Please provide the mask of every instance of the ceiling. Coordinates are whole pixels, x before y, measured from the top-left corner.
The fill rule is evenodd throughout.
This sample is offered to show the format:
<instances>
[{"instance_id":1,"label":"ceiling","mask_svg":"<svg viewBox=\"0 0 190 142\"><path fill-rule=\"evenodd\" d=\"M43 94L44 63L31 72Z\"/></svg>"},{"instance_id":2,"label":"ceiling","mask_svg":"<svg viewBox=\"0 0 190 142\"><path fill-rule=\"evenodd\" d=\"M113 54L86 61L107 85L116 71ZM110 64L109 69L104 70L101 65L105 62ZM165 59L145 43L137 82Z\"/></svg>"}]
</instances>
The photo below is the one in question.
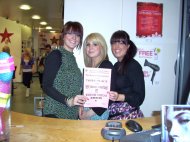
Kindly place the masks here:
<instances>
[{"instance_id":1,"label":"ceiling","mask_svg":"<svg viewBox=\"0 0 190 142\"><path fill-rule=\"evenodd\" d=\"M40 29L39 28L45 32L49 32L46 30L45 31L45 26L40 25L39 23L42 21L46 21L48 24L49 27L50 25L53 29L51 30L54 30L58 32L62 30L61 29L63 24L63 10L64 0L0 0L0 16L17 22L31 27L36 29ZM32 8L32 9L27 11L25 10L20 10L19 7L22 4L29 4ZM35 14L36 14L40 16L42 18L38 20L35 20L30 17Z\"/></svg>"}]
</instances>

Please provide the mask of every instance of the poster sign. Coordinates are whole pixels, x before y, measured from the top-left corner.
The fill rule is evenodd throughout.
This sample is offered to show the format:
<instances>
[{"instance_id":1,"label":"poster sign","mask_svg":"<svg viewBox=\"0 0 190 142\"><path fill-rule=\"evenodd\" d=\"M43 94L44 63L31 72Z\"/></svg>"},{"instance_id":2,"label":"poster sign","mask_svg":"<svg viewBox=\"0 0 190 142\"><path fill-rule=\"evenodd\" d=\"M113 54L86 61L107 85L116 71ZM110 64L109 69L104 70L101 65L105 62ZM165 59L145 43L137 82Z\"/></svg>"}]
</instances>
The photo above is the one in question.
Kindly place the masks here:
<instances>
[{"instance_id":1,"label":"poster sign","mask_svg":"<svg viewBox=\"0 0 190 142\"><path fill-rule=\"evenodd\" d=\"M143 45L143 48L142 45L139 45L137 46L141 48L138 48L137 53L135 57L141 65L143 69L145 84L146 82L146 86L156 86L160 85L160 82L162 70L161 64L162 56L162 50L161 50L163 47L159 45Z\"/></svg>"},{"instance_id":2,"label":"poster sign","mask_svg":"<svg viewBox=\"0 0 190 142\"><path fill-rule=\"evenodd\" d=\"M88 99L84 105L84 107L99 107L108 108L109 99L109 95L108 92L110 91L111 75L111 69L95 68L84 68L84 82L83 91L84 95L88 97Z\"/></svg>"},{"instance_id":3,"label":"poster sign","mask_svg":"<svg viewBox=\"0 0 190 142\"><path fill-rule=\"evenodd\" d=\"M161 120L162 128L162 141L167 142L189 142L190 138L190 121L190 105L162 105L161 116L162 114L162 122Z\"/></svg>"},{"instance_id":4,"label":"poster sign","mask_svg":"<svg viewBox=\"0 0 190 142\"><path fill-rule=\"evenodd\" d=\"M137 5L137 22L136 26L137 30L136 35L139 37L161 37L162 35L162 28L163 10L163 4L149 3L142 2L138 2Z\"/></svg>"}]
</instances>

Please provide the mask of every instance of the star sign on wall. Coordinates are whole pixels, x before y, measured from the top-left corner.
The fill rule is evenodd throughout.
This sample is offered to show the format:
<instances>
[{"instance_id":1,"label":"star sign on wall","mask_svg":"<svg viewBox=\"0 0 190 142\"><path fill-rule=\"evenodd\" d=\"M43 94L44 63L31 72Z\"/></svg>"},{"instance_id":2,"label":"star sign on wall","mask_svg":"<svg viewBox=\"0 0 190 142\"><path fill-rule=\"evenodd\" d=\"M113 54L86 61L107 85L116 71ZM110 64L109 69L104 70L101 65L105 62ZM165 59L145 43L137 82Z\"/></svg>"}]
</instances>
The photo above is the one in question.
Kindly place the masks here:
<instances>
[{"instance_id":1,"label":"star sign on wall","mask_svg":"<svg viewBox=\"0 0 190 142\"><path fill-rule=\"evenodd\" d=\"M55 35L52 39L50 39L52 42L53 45L54 43L57 44L57 41L60 39L56 39Z\"/></svg>"},{"instance_id":2,"label":"star sign on wall","mask_svg":"<svg viewBox=\"0 0 190 142\"><path fill-rule=\"evenodd\" d=\"M4 33L0 33L0 36L2 36L1 44L2 43L5 41L10 42L11 44L10 37L15 33L9 33L7 32L7 28L5 28ZM6 41L6 39L7 39L7 40Z\"/></svg>"}]
</instances>

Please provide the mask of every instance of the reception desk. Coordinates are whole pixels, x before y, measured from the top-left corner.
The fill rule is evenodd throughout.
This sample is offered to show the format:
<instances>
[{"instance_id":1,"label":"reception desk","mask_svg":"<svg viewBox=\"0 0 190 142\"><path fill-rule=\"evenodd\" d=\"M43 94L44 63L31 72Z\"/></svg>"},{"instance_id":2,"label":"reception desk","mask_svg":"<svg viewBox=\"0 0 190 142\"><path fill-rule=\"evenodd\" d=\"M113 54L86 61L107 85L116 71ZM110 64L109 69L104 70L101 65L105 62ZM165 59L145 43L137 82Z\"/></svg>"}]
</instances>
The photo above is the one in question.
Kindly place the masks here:
<instances>
[{"instance_id":1,"label":"reception desk","mask_svg":"<svg viewBox=\"0 0 190 142\"><path fill-rule=\"evenodd\" d=\"M70 120L60 119L41 117L24 114L19 113L15 112L12 112L11 123L11 125L10 142L111 142L109 141L104 139L101 135L101 130L105 125L107 121L102 121L104 120L99 121L81 120ZM136 119L142 126L144 130L152 129L151 128L152 125L160 124L160 117L158 116L156 117L144 118L140 119ZM122 124L125 129L127 134L128 134L132 133L125 127L125 124L126 120L121 120Z\"/></svg>"}]
</instances>

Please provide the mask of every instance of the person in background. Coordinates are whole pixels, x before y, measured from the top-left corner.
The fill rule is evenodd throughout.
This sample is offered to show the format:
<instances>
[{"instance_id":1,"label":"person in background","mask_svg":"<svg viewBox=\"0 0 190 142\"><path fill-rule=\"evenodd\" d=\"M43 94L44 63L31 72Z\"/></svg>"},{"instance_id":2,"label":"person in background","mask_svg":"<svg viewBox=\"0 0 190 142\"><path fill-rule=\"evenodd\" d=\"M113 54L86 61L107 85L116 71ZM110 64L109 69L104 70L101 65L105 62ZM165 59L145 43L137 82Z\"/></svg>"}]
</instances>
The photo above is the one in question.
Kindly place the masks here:
<instances>
[{"instance_id":1,"label":"person in background","mask_svg":"<svg viewBox=\"0 0 190 142\"><path fill-rule=\"evenodd\" d=\"M21 75L22 73L23 83L25 87L26 85L26 92L25 96L28 97L29 97L30 90L30 86L32 78L33 73L35 73L34 60L33 56L32 55L31 48L26 47L25 49L24 47L24 51L21 57L21 61L19 74Z\"/></svg>"},{"instance_id":2,"label":"person in background","mask_svg":"<svg viewBox=\"0 0 190 142\"><path fill-rule=\"evenodd\" d=\"M43 77L43 90L45 93L44 107L43 112L44 116L49 117L53 117L67 119L78 119L79 113L79 106L83 106L87 98L81 94L82 82L82 74L77 64L73 51L75 48L80 49L82 45L83 33L83 29L82 25L78 22L68 21L64 26L62 31L63 39L63 46L58 49L53 50L47 57L45 61L45 67Z\"/></svg>"},{"instance_id":3,"label":"person in background","mask_svg":"<svg viewBox=\"0 0 190 142\"><path fill-rule=\"evenodd\" d=\"M86 38L83 44L83 48L84 62L86 67L99 68L105 68L112 69L113 67L112 63L110 62L108 58L107 51L108 50L106 42L104 38L101 34L97 33L90 33ZM107 120L109 116L109 114L108 109L99 107L87 108L85 108L81 107L79 115L80 117L80 119L84 119L99 120ZM114 86L112 82L111 84L111 88L112 90Z\"/></svg>"},{"instance_id":4,"label":"person in background","mask_svg":"<svg viewBox=\"0 0 190 142\"><path fill-rule=\"evenodd\" d=\"M51 51L51 45L49 44L48 43L45 47L45 53L40 57L38 61L38 65L39 79L40 85L42 89L42 85L43 75L44 69L45 59L47 56Z\"/></svg>"},{"instance_id":5,"label":"person in background","mask_svg":"<svg viewBox=\"0 0 190 142\"><path fill-rule=\"evenodd\" d=\"M181 106L179 105L170 105L166 106L166 111L164 124L166 131L168 134L168 138L164 138L164 141L169 142L189 142L190 138L190 106L186 105Z\"/></svg>"},{"instance_id":6,"label":"person in background","mask_svg":"<svg viewBox=\"0 0 190 142\"><path fill-rule=\"evenodd\" d=\"M51 45L49 44L48 43L45 47L46 53L46 57L51 51Z\"/></svg>"},{"instance_id":7,"label":"person in background","mask_svg":"<svg viewBox=\"0 0 190 142\"><path fill-rule=\"evenodd\" d=\"M10 48L8 46L4 46L2 49L2 52L5 52L9 54L10 55L11 55L10 52Z\"/></svg>"},{"instance_id":8,"label":"person in background","mask_svg":"<svg viewBox=\"0 0 190 142\"><path fill-rule=\"evenodd\" d=\"M2 48L2 52L5 52L8 53L11 57L10 50L9 46L5 46ZM12 80L11 87L11 94L13 97L14 91L14 84ZM13 80L15 77L16 67L15 65L15 69L13 73Z\"/></svg>"},{"instance_id":9,"label":"person in background","mask_svg":"<svg viewBox=\"0 0 190 142\"><path fill-rule=\"evenodd\" d=\"M140 106L143 102L145 97L145 87L144 76L141 65L134 59L135 54L136 56L137 49L136 45L130 40L130 37L127 32L123 31L124 30L120 30L113 33L110 40L112 52L115 57L117 61L114 65L113 71L115 74L115 91L111 91L110 94L110 100L115 101L109 107L110 118L108 119L131 119L141 117L143 117L143 114L141 110L140 111Z\"/></svg>"}]
</instances>

